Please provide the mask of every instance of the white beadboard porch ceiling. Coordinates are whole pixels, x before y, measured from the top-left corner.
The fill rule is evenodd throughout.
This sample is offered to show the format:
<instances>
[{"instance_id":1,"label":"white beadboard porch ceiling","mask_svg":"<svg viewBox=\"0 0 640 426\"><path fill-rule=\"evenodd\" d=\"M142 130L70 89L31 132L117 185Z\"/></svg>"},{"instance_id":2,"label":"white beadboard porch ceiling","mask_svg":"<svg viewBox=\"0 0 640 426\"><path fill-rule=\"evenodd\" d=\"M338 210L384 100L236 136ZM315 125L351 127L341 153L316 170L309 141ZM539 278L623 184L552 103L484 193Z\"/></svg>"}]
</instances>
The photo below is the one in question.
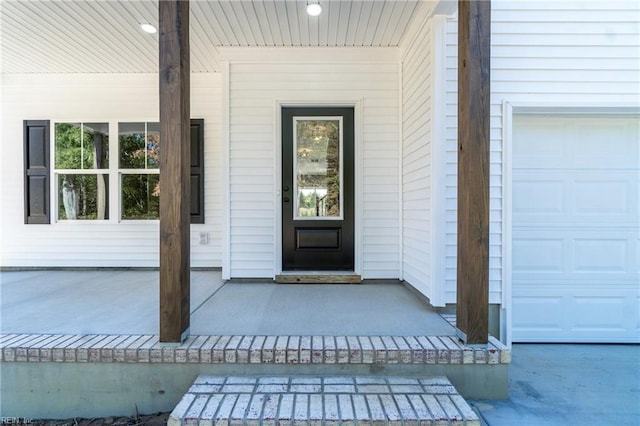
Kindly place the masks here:
<instances>
[{"instance_id":1,"label":"white beadboard porch ceiling","mask_svg":"<svg viewBox=\"0 0 640 426\"><path fill-rule=\"evenodd\" d=\"M158 0L51 0L45 1L23 0L0 0L1 73L107 73L124 72L135 73L158 72L158 34L149 35L140 29L140 23L148 22L158 26ZM317 46L324 47L394 47L399 45L413 17L426 8L432 8L437 1L419 0L319 0L324 12L318 17L309 17L306 12L306 0L192 0L190 6L191 72L219 72L218 47L257 47L266 46L307 47Z\"/></svg>"}]
</instances>

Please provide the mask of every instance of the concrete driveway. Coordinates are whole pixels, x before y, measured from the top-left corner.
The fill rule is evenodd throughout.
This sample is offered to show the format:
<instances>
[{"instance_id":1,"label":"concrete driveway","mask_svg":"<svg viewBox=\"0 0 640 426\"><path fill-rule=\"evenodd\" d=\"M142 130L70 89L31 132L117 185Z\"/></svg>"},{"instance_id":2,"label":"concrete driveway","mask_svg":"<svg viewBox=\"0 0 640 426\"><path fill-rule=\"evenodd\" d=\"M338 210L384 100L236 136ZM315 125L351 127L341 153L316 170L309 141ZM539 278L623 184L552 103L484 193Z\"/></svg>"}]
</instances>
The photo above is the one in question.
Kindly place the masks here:
<instances>
[{"instance_id":1,"label":"concrete driveway","mask_svg":"<svg viewBox=\"0 0 640 426\"><path fill-rule=\"evenodd\" d=\"M640 426L640 345L560 344L513 344L512 361L509 368L509 399L505 401L470 401L471 405L479 412L486 425L496 426L592 425L596 426L618 425Z\"/></svg>"}]
</instances>

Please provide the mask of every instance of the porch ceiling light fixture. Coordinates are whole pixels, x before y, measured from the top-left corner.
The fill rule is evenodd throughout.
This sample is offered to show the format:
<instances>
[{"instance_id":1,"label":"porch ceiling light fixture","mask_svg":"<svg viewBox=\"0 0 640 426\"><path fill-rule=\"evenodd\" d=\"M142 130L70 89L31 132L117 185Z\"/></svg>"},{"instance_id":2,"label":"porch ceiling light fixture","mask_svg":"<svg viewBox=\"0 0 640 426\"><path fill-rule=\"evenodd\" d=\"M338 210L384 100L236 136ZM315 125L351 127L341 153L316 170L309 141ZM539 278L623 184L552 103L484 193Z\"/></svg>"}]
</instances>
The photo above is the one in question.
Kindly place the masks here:
<instances>
[{"instance_id":1,"label":"porch ceiling light fixture","mask_svg":"<svg viewBox=\"0 0 640 426\"><path fill-rule=\"evenodd\" d=\"M307 13L311 16L319 16L322 12L322 8L318 1L315 3L307 3L307 7L306 9Z\"/></svg>"},{"instance_id":2,"label":"porch ceiling light fixture","mask_svg":"<svg viewBox=\"0 0 640 426\"><path fill-rule=\"evenodd\" d=\"M155 34L157 31L156 27L148 23L143 23L139 25L143 31L150 34Z\"/></svg>"}]
</instances>

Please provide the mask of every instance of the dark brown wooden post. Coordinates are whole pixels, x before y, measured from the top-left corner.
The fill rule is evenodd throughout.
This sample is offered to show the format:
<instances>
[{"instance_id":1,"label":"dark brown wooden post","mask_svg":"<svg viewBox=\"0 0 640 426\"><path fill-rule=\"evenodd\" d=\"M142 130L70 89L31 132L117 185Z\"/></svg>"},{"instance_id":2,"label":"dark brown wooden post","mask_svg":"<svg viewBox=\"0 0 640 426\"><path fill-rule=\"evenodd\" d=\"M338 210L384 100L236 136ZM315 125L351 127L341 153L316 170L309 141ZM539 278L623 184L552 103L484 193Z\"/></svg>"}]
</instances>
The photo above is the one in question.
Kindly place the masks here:
<instances>
[{"instance_id":1,"label":"dark brown wooden post","mask_svg":"<svg viewBox=\"0 0 640 426\"><path fill-rule=\"evenodd\" d=\"M458 0L459 21L458 28L458 196L457 281L457 326L466 344L486 344L488 340L489 229L489 200L490 102L490 36L491 0Z\"/></svg>"},{"instance_id":2,"label":"dark brown wooden post","mask_svg":"<svg viewBox=\"0 0 640 426\"><path fill-rule=\"evenodd\" d=\"M160 342L182 342L188 337L190 322L190 111L190 65L189 42L189 2L180 0L160 0L159 5L159 65L160 133L161 137L160 166Z\"/></svg>"}]
</instances>

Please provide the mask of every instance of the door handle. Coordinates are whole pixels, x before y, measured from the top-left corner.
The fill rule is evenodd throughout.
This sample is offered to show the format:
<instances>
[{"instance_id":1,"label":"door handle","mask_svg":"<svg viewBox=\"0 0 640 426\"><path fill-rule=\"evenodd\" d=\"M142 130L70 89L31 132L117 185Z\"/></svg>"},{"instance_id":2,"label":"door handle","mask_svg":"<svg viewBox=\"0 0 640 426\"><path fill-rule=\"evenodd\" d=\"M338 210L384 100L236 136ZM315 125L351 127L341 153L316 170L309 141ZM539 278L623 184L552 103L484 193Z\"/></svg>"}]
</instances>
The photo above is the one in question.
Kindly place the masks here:
<instances>
[{"instance_id":1,"label":"door handle","mask_svg":"<svg viewBox=\"0 0 640 426\"><path fill-rule=\"evenodd\" d=\"M283 197L283 202L288 202L291 200L287 197Z\"/></svg>"},{"instance_id":2,"label":"door handle","mask_svg":"<svg viewBox=\"0 0 640 426\"><path fill-rule=\"evenodd\" d=\"M288 190L289 192L289 187L288 186L284 186L283 189L283 191L287 192Z\"/></svg>"}]
</instances>

